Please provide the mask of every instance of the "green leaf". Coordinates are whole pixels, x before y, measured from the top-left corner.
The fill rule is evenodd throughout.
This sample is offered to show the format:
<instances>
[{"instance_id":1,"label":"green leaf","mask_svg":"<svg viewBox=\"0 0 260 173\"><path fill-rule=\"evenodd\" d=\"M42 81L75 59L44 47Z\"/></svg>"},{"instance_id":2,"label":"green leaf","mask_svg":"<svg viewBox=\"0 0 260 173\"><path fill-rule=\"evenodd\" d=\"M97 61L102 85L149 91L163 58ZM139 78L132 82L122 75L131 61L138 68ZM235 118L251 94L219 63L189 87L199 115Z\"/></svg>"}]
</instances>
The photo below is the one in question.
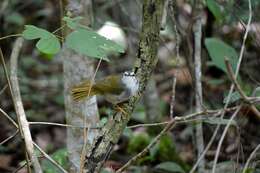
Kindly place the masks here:
<instances>
[{"instance_id":1,"label":"green leaf","mask_svg":"<svg viewBox=\"0 0 260 173\"><path fill-rule=\"evenodd\" d=\"M40 51L47 54L54 54L58 53L61 47L60 46L59 40L54 36L50 36L49 38L43 38L38 41L36 45L36 46L38 49Z\"/></svg>"},{"instance_id":2,"label":"green leaf","mask_svg":"<svg viewBox=\"0 0 260 173\"><path fill-rule=\"evenodd\" d=\"M41 38L48 38L51 33L46 30L42 29L32 25L25 25L25 29L22 34L22 35L25 39L30 40Z\"/></svg>"},{"instance_id":3,"label":"green leaf","mask_svg":"<svg viewBox=\"0 0 260 173\"><path fill-rule=\"evenodd\" d=\"M212 61L213 61L214 65L223 71L227 73L225 62L225 58L229 59L229 61L232 67L233 71L235 71L238 59L238 55L234 48L230 46L224 42L216 38L207 38L205 41L205 45Z\"/></svg>"},{"instance_id":4,"label":"green leaf","mask_svg":"<svg viewBox=\"0 0 260 173\"><path fill-rule=\"evenodd\" d=\"M63 21L65 21L67 26L71 29L75 30L76 29L79 27L83 27L84 26L80 24L80 21L84 18L82 16L78 16L74 18L72 18L65 16L64 18L63 16Z\"/></svg>"},{"instance_id":5,"label":"green leaf","mask_svg":"<svg viewBox=\"0 0 260 173\"><path fill-rule=\"evenodd\" d=\"M217 4L215 0L206 0L206 4L211 13L213 14L217 21L221 22L223 20L223 16L221 10L221 8L219 4Z\"/></svg>"},{"instance_id":6,"label":"green leaf","mask_svg":"<svg viewBox=\"0 0 260 173\"><path fill-rule=\"evenodd\" d=\"M26 24L25 29L22 34L23 37L28 40L39 39L41 39L37 42L36 46L39 51L46 54L54 54L58 53L61 47L59 41L55 35L51 33L46 30L42 29L32 25L27 25Z\"/></svg>"},{"instance_id":7,"label":"green leaf","mask_svg":"<svg viewBox=\"0 0 260 173\"><path fill-rule=\"evenodd\" d=\"M95 58L101 59L101 58L108 61L107 57L106 59L108 53L112 51L123 53L124 51L123 47L108 39L100 35L93 31L86 29L81 28L77 30L76 30L69 34L66 38L66 45L70 48L81 54Z\"/></svg>"},{"instance_id":8,"label":"green leaf","mask_svg":"<svg viewBox=\"0 0 260 173\"><path fill-rule=\"evenodd\" d=\"M185 173L185 171L180 167L182 166L180 166L174 162L164 162L159 164L154 168L158 169L172 173Z\"/></svg>"}]
</instances>

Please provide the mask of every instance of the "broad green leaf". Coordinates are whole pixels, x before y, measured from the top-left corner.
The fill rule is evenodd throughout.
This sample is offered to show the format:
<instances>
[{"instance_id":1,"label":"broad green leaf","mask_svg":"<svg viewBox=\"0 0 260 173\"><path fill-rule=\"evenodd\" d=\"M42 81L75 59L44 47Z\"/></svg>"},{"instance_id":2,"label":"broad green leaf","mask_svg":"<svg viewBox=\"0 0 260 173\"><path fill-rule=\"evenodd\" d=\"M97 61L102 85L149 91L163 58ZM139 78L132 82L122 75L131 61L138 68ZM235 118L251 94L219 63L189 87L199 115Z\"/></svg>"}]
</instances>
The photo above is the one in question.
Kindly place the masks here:
<instances>
[{"instance_id":1,"label":"broad green leaf","mask_svg":"<svg viewBox=\"0 0 260 173\"><path fill-rule=\"evenodd\" d=\"M22 34L23 37L28 40L31 40L39 38L47 38L52 34L46 30L42 29L32 25L25 25L25 29Z\"/></svg>"},{"instance_id":2,"label":"broad green leaf","mask_svg":"<svg viewBox=\"0 0 260 173\"><path fill-rule=\"evenodd\" d=\"M238 55L234 48L233 48L224 42L216 38L207 38L205 41L205 45L209 54L211 59L215 65L217 67L223 71L227 73L225 62L225 58L229 59L229 61L232 67L233 71L235 71L237 62L238 60Z\"/></svg>"},{"instance_id":3,"label":"broad green leaf","mask_svg":"<svg viewBox=\"0 0 260 173\"><path fill-rule=\"evenodd\" d=\"M223 16L221 10L221 8L219 4L217 4L216 0L206 0L206 4L211 13L213 14L217 21L221 22L223 20Z\"/></svg>"},{"instance_id":4,"label":"broad green leaf","mask_svg":"<svg viewBox=\"0 0 260 173\"><path fill-rule=\"evenodd\" d=\"M180 167L182 166L180 166L174 162L164 162L159 164L154 168L158 169L172 173L185 173L185 171Z\"/></svg>"},{"instance_id":5,"label":"broad green leaf","mask_svg":"<svg viewBox=\"0 0 260 173\"><path fill-rule=\"evenodd\" d=\"M216 117L213 117L209 118L205 120L203 120L203 122L211 124L227 125L228 124L230 120L228 119L224 119ZM237 126L237 123L233 120L232 119L231 125L236 126Z\"/></svg>"},{"instance_id":6,"label":"broad green leaf","mask_svg":"<svg viewBox=\"0 0 260 173\"><path fill-rule=\"evenodd\" d=\"M241 97L239 93L239 92L236 91L232 93L230 98L230 102L228 103L233 103L239 100ZM226 105L228 95L224 98L224 101L223 101Z\"/></svg>"},{"instance_id":7,"label":"broad green leaf","mask_svg":"<svg viewBox=\"0 0 260 173\"><path fill-rule=\"evenodd\" d=\"M119 45L112 41L102 36L101 36L95 32L87 29L81 28L76 30L69 34L66 38L66 42L65 42L67 46L68 47L76 51L77 52L90 57L108 60L106 57L107 57L107 53L111 52L112 51L123 53L124 49Z\"/></svg>"},{"instance_id":8,"label":"broad green leaf","mask_svg":"<svg viewBox=\"0 0 260 173\"><path fill-rule=\"evenodd\" d=\"M75 30L76 29L79 27L80 27L84 26L80 24L80 21L84 18L82 16L78 16L74 18L72 18L65 16L64 18L63 16L63 21L65 21L67 26L71 29Z\"/></svg>"},{"instance_id":9,"label":"broad green leaf","mask_svg":"<svg viewBox=\"0 0 260 173\"><path fill-rule=\"evenodd\" d=\"M42 29L32 25L27 25L26 24L25 29L22 34L23 37L28 40L39 39L41 39L37 42L36 46L39 51L46 54L54 54L58 53L61 47L58 39L55 35L51 33L46 30Z\"/></svg>"},{"instance_id":10,"label":"broad green leaf","mask_svg":"<svg viewBox=\"0 0 260 173\"><path fill-rule=\"evenodd\" d=\"M53 36L51 36L47 38L43 38L38 41L36 45L36 46L39 50L40 51L47 54L54 54L58 53L61 47L60 48L60 44L57 38Z\"/></svg>"}]
</instances>

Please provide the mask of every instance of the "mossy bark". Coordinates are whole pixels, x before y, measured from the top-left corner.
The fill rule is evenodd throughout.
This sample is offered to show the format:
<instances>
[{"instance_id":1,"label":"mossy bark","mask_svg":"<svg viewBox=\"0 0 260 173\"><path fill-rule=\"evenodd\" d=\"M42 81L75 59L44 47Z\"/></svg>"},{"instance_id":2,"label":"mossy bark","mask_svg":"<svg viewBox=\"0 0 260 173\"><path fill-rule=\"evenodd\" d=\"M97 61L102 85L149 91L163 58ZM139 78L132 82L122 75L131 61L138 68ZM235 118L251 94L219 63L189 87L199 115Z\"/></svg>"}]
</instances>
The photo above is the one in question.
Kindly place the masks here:
<instances>
[{"instance_id":1,"label":"mossy bark","mask_svg":"<svg viewBox=\"0 0 260 173\"><path fill-rule=\"evenodd\" d=\"M159 34L162 15L163 10L164 0L143 0L143 8L142 29L140 37L139 47L137 56L136 63L137 76L140 81L140 85L138 95L134 96L126 103L120 106L126 112L116 112L111 117L95 139L94 143L91 149L91 154L86 157L85 168L87 173L99 172L104 162L109 156L113 146L117 143L121 135L129 120L134 109L136 103L142 95L147 85L149 79L156 65L157 61L157 52L159 40Z\"/></svg>"}]
</instances>

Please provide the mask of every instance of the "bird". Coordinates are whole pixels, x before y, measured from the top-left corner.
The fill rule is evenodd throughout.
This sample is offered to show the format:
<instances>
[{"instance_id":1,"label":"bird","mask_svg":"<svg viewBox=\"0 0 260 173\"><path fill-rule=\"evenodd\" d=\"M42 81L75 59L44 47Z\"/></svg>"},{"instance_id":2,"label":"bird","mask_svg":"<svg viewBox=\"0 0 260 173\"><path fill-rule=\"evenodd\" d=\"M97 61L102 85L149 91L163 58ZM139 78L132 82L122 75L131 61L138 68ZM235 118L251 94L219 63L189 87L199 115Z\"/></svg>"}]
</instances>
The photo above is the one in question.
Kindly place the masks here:
<instances>
[{"instance_id":1,"label":"bird","mask_svg":"<svg viewBox=\"0 0 260 173\"><path fill-rule=\"evenodd\" d=\"M87 80L80 83L79 85L73 86L71 90L72 94L72 99L77 102L85 99L95 95L99 95L104 96L105 100L115 105L122 103L126 101L132 96L136 95L138 93L139 85L139 81L136 76L134 72L131 72L127 71L122 74L110 75L102 79L95 81L97 82L92 82L91 80Z\"/></svg>"}]
</instances>

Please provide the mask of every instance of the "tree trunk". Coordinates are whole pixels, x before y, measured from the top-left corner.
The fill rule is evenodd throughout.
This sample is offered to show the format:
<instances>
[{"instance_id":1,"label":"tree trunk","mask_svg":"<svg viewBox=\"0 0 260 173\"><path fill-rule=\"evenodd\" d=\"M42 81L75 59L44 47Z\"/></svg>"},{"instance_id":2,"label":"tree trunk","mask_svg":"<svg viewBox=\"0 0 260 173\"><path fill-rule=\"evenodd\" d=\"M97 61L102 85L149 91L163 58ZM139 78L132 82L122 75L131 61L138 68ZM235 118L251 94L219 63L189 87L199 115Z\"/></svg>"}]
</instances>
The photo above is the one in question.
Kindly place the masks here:
<instances>
[{"instance_id":1,"label":"tree trunk","mask_svg":"<svg viewBox=\"0 0 260 173\"><path fill-rule=\"evenodd\" d=\"M99 118L98 114L98 110L96 102L96 97L93 97L90 99L79 102L73 102L71 95L71 91L72 86L78 84L84 80L91 80L93 76L94 72L94 61L87 57L80 55L64 46L61 53L61 58L63 59L64 81L64 94L66 114L66 118L67 124L80 127L85 126L95 126L98 122ZM70 172L80 172L81 154L85 157L86 152L81 151L87 151L87 147L93 145L93 140L97 134L97 130L92 129L88 129L87 135L84 135L84 130L79 128L67 128L67 143L68 153L70 165ZM64 3L66 10L66 14L71 13L73 17L78 16L84 17L83 24L88 26L91 25L92 15L92 5L91 0L78 1L74 0L68 0L66 5ZM65 31L66 36L70 31ZM86 138L84 141L84 136Z\"/></svg>"}]
</instances>

